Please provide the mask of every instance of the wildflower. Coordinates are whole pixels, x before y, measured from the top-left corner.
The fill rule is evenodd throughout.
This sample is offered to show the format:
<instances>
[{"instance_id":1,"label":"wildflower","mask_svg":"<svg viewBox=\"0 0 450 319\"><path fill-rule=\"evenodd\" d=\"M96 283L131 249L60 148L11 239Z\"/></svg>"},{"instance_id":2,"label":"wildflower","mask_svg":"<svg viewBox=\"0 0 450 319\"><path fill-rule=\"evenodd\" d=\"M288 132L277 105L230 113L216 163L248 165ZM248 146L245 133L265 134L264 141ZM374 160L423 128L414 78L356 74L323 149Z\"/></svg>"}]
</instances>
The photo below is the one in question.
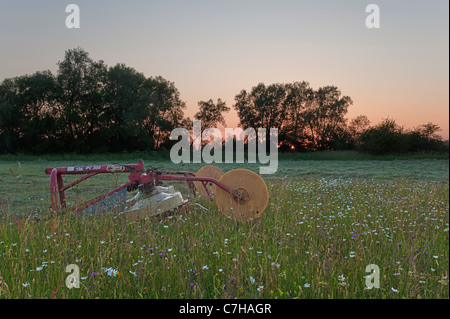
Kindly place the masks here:
<instances>
[{"instance_id":1,"label":"wildflower","mask_svg":"<svg viewBox=\"0 0 450 319\"><path fill-rule=\"evenodd\" d=\"M392 287L391 286L391 291L394 291L392 292L398 293L398 290Z\"/></svg>"},{"instance_id":2,"label":"wildflower","mask_svg":"<svg viewBox=\"0 0 450 319\"><path fill-rule=\"evenodd\" d=\"M250 278L249 278L251 283L255 283L255 280L251 275Z\"/></svg>"},{"instance_id":3,"label":"wildflower","mask_svg":"<svg viewBox=\"0 0 450 319\"><path fill-rule=\"evenodd\" d=\"M305 288L309 288L310 286L310 284L309 283L305 283L303 287Z\"/></svg>"},{"instance_id":4,"label":"wildflower","mask_svg":"<svg viewBox=\"0 0 450 319\"><path fill-rule=\"evenodd\" d=\"M230 279L231 282L234 282L235 280L232 276Z\"/></svg>"},{"instance_id":5,"label":"wildflower","mask_svg":"<svg viewBox=\"0 0 450 319\"><path fill-rule=\"evenodd\" d=\"M209 269L207 265L205 265L201 268L205 270Z\"/></svg>"},{"instance_id":6,"label":"wildflower","mask_svg":"<svg viewBox=\"0 0 450 319\"><path fill-rule=\"evenodd\" d=\"M114 277L118 275L119 275L119 271L115 269L114 269L111 267L107 268L103 268L104 270L107 274L108 275Z\"/></svg>"},{"instance_id":7,"label":"wildflower","mask_svg":"<svg viewBox=\"0 0 450 319\"><path fill-rule=\"evenodd\" d=\"M271 265L273 267L279 268L280 266L280 264L278 263L272 262Z\"/></svg>"},{"instance_id":8,"label":"wildflower","mask_svg":"<svg viewBox=\"0 0 450 319\"><path fill-rule=\"evenodd\" d=\"M29 286L31 284L28 282L24 283L22 283L22 286L25 287Z\"/></svg>"},{"instance_id":9,"label":"wildflower","mask_svg":"<svg viewBox=\"0 0 450 319\"><path fill-rule=\"evenodd\" d=\"M194 283L190 283L190 287L194 287L196 285Z\"/></svg>"},{"instance_id":10,"label":"wildflower","mask_svg":"<svg viewBox=\"0 0 450 319\"><path fill-rule=\"evenodd\" d=\"M357 237L360 236L360 233L358 233L351 236L352 239Z\"/></svg>"}]
</instances>

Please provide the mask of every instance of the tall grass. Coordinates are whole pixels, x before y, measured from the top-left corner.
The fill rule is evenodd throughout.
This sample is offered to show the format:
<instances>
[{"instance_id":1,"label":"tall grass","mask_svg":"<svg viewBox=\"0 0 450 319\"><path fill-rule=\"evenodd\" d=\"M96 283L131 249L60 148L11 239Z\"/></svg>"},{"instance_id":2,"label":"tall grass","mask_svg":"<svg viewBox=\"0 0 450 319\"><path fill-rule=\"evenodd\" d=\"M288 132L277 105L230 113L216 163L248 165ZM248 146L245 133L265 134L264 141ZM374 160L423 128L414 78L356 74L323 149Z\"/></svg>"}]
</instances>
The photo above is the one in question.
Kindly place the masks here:
<instances>
[{"instance_id":1,"label":"tall grass","mask_svg":"<svg viewBox=\"0 0 450 319\"><path fill-rule=\"evenodd\" d=\"M85 217L69 213L59 215L45 221L35 222L32 217L19 219L11 215L7 200L1 203L2 217L0 224L0 280L3 284L0 298L449 298L448 281L449 239L449 183L400 179L286 178L268 181L270 200L268 207L261 218L247 223L237 223L224 217L212 202L204 200L191 200L189 212L182 212L160 219L109 212L102 215ZM380 288L366 289L365 269L371 263L380 267ZM80 269L80 288L67 289L65 266L75 263ZM30 208L43 204L32 202Z\"/></svg>"}]
</instances>

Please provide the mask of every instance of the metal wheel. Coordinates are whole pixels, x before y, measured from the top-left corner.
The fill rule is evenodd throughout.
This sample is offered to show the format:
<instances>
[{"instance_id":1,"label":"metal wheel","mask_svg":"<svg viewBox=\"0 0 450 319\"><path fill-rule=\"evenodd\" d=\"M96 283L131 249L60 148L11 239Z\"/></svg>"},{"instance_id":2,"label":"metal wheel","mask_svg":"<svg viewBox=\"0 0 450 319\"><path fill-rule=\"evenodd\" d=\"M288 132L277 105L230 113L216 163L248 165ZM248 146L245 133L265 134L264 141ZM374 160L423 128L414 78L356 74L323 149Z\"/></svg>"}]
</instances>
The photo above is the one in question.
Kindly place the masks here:
<instances>
[{"instance_id":1,"label":"metal wheel","mask_svg":"<svg viewBox=\"0 0 450 319\"><path fill-rule=\"evenodd\" d=\"M213 178L217 180L219 180L224 174L222 170L215 166L209 165L203 167L196 173L196 177L204 177ZM196 188L196 194L202 197L208 197L208 194L202 182L196 181L195 180L194 184ZM214 186L215 184L209 182L205 185L209 192L212 197L214 197Z\"/></svg>"},{"instance_id":2,"label":"metal wheel","mask_svg":"<svg viewBox=\"0 0 450 319\"><path fill-rule=\"evenodd\" d=\"M237 194L241 195L240 199L235 198L234 196L216 185L215 186L215 202L221 212L226 216L235 220L244 221L248 221L260 217L266 208L268 201L268 189L263 179L258 174L246 169L235 169L224 174L218 181L228 187Z\"/></svg>"}]
</instances>

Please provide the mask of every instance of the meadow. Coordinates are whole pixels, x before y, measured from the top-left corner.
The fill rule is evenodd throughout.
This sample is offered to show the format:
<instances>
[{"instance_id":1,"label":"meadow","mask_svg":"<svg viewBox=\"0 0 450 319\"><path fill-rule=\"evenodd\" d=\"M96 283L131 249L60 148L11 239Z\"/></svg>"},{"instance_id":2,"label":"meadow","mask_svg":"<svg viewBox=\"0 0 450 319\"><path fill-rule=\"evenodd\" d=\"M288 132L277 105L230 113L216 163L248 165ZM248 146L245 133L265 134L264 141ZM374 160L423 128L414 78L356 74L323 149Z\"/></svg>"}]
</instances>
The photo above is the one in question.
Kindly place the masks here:
<instances>
[{"instance_id":1,"label":"meadow","mask_svg":"<svg viewBox=\"0 0 450 319\"><path fill-rule=\"evenodd\" d=\"M280 159L277 175L263 176L269 190L269 204L261 218L245 223L235 222L224 217L211 201L191 197L184 183L173 183L189 200L189 210L161 218L127 215L117 211L86 217L68 212L45 220L36 221L34 216L43 217L49 214L49 177L43 173L46 167L137 162L137 157L132 154L122 154L115 156L47 157L0 157L0 298L333 298L354 299L377 298L449 298L449 181L448 158L383 159L365 158L350 160L344 156L300 159L287 156ZM80 184L72 193L72 199L101 193L126 180L126 173L95 177L95 181ZM197 171L202 164L175 165L163 157L154 154L143 157L146 167ZM72 263L80 268L80 288L67 289L65 281L69 273L64 270ZM376 264L380 271L380 288L366 286L366 266ZM257 171L259 164L217 164L223 171L243 167Z\"/></svg>"}]
</instances>

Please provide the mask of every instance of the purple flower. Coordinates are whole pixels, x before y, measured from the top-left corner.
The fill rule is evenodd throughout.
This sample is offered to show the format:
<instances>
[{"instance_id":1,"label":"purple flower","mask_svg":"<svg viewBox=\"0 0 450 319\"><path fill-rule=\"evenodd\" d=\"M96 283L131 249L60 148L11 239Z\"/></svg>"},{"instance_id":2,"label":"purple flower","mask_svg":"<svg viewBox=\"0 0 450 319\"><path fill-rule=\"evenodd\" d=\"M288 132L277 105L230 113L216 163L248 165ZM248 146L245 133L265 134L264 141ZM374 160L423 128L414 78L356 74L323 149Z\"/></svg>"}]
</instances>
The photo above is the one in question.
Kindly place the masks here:
<instances>
[{"instance_id":1,"label":"purple flower","mask_svg":"<svg viewBox=\"0 0 450 319\"><path fill-rule=\"evenodd\" d=\"M401 243L398 243L399 248L401 245Z\"/></svg>"},{"instance_id":2,"label":"purple flower","mask_svg":"<svg viewBox=\"0 0 450 319\"><path fill-rule=\"evenodd\" d=\"M194 283L190 283L190 287L194 287Z\"/></svg>"},{"instance_id":3,"label":"purple flower","mask_svg":"<svg viewBox=\"0 0 450 319\"><path fill-rule=\"evenodd\" d=\"M153 248L148 248L148 251L153 252Z\"/></svg>"},{"instance_id":4,"label":"purple flower","mask_svg":"<svg viewBox=\"0 0 450 319\"><path fill-rule=\"evenodd\" d=\"M361 234L359 233L352 235L351 238L355 238L359 236Z\"/></svg>"},{"instance_id":5,"label":"purple flower","mask_svg":"<svg viewBox=\"0 0 450 319\"><path fill-rule=\"evenodd\" d=\"M230 279L231 282L234 282L235 280L232 276Z\"/></svg>"},{"instance_id":6,"label":"purple flower","mask_svg":"<svg viewBox=\"0 0 450 319\"><path fill-rule=\"evenodd\" d=\"M93 272L88 275L90 276L94 276L98 274L97 272Z\"/></svg>"}]
</instances>

